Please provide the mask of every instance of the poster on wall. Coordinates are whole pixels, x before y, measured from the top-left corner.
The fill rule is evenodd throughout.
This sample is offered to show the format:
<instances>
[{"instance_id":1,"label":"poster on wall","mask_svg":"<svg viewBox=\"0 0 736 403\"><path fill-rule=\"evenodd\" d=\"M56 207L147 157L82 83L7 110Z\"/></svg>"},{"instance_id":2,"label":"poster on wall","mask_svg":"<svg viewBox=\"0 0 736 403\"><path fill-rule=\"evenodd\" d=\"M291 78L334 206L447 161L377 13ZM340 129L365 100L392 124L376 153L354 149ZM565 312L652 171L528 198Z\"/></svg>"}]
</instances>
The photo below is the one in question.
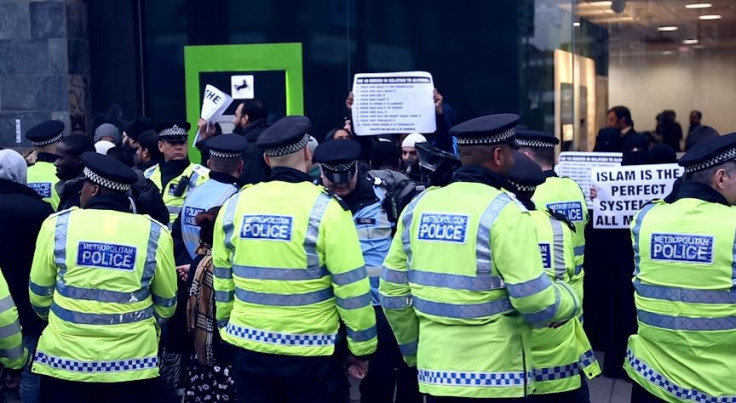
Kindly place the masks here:
<instances>
[{"instance_id":1,"label":"poster on wall","mask_svg":"<svg viewBox=\"0 0 736 403\"><path fill-rule=\"evenodd\" d=\"M590 198L590 189L592 185L591 174L592 168L603 167L614 167L619 166L622 158L622 153L577 152L562 152L559 156L559 162L554 171L561 177L568 177L577 182L585 195L588 209L593 209L593 204Z\"/></svg>"},{"instance_id":2,"label":"poster on wall","mask_svg":"<svg viewBox=\"0 0 736 403\"><path fill-rule=\"evenodd\" d=\"M357 135L373 135L417 132L422 133L433 133L436 129L435 110L433 96L434 87L432 75L426 72L409 72L355 74L352 91L354 98L352 109L353 124Z\"/></svg>"},{"instance_id":3,"label":"poster on wall","mask_svg":"<svg viewBox=\"0 0 736 403\"><path fill-rule=\"evenodd\" d=\"M657 164L655 165L644 165L609 167L597 167L591 170L591 179L596 190L597 196L594 200L594 211L593 218L594 228L609 229L625 229L629 227L637 211L652 200L665 198L672 190L673 184L683 174L684 169L676 164Z\"/></svg>"},{"instance_id":4,"label":"poster on wall","mask_svg":"<svg viewBox=\"0 0 736 403\"><path fill-rule=\"evenodd\" d=\"M255 97L254 84L254 75L235 75L231 77L231 95L233 99L252 99Z\"/></svg>"}]
</instances>

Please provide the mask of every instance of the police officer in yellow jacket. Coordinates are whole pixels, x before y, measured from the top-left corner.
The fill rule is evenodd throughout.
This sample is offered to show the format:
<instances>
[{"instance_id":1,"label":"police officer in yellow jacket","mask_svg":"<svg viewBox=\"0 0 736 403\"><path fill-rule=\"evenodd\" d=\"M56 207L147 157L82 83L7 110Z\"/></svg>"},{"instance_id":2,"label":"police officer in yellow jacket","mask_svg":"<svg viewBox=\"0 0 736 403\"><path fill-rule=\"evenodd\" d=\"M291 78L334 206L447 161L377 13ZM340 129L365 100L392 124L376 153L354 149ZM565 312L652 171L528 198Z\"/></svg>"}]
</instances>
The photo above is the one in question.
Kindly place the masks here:
<instances>
[{"instance_id":1,"label":"police officer in yellow jacket","mask_svg":"<svg viewBox=\"0 0 736 403\"><path fill-rule=\"evenodd\" d=\"M631 224L635 269L633 280L639 332L630 336L624 369L635 382L632 392L632 402L736 402L736 354L736 238L736 178L736 132L701 142L686 153L678 163L686 169L684 179L672 202L655 201L642 207Z\"/></svg>"},{"instance_id":2,"label":"police officer in yellow jacket","mask_svg":"<svg viewBox=\"0 0 736 403\"><path fill-rule=\"evenodd\" d=\"M431 188L419 195L404 210L383 269L380 286L381 304L391 325L405 359L411 365L417 365L420 390L430 395L429 402L455 401L461 398L521 398L533 392L531 353L531 325L543 326L569 319L579 313L579 299L567 284L551 281L544 271L532 219L527 209L511 194L501 189L513 163L512 147L518 115L503 114L480 117L454 127L451 132L457 139L463 166L457 170L451 184L443 188Z\"/></svg>"},{"instance_id":3,"label":"police officer in yellow jacket","mask_svg":"<svg viewBox=\"0 0 736 403\"><path fill-rule=\"evenodd\" d=\"M13 300L7 283L1 271L0 272L0 364L7 368L16 369L20 369L24 367L28 360L28 352L23 346L23 338L17 309Z\"/></svg>"},{"instance_id":4,"label":"police officer in yellow jacket","mask_svg":"<svg viewBox=\"0 0 736 403\"><path fill-rule=\"evenodd\" d=\"M56 213L44 221L39 234L30 276L30 297L33 308L48 324L40 338L31 371L41 375L41 399L47 402L135 402L154 401L156 380L159 374L157 356L159 332L156 322L170 318L176 307L176 274L174 268L171 238L166 227L147 216L130 213L130 201L125 193L138 178L130 168L107 156L89 152L82 155L85 179L80 198L82 209L76 207Z\"/></svg>"},{"instance_id":5,"label":"police officer in yellow jacket","mask_svg":"<svg viewBox=\"0 0 736 403\"><path fill-rule=\"evenodd\" d=\"M532 402L586 403L590 401L587 386L581 376L581 372L589 378L599 375L601 371L579 318L577 317L555 327L534 329L532 337L532 359L534 367L535 389ZM575 228L563 214L550 210L537 209L532 199L537 187L545 182L546 178L539 165L522 153L514 151L514 163L508 181L508 190L514 193L529 211L535 223L537 238L544 268L550 279L567 283L575 290L580 289L574 284L582 278L575 276L575 257L573 247L573 235ZM577 294L581 301L583 295Z\"/></svg>"},{"instance_id":6,"label":"police officer in yellow jacket","mask_svg":"<svg viewBox=\"0 0 736 403\"><path fill-rule=\"evenodd\" d=\"M366 371L364 362L376 349L376 330L369 283L355 225L346 206L320 186L315 186L307 172L312 159L307 147L310 120L301 116L290 116L281 119L262 133L257 142L272 170L269 181L243 188L223 205L215 225L213 252L216 314L222 340L233 346L234 376L237 395L250 402L324 402L329 400L328 384L333 373L330 358L334 351L340 320L345 326L348 348L355 357L353 372L360 375Z\"/></svg>"},{"instance_id":7,"label":"police officer in yellow jacket","mask_svg":"<svg viewBox=\"0 0 736 403\"><path fill-rule=\"evenodd\" d=\"M568 177L558 177L554 170L555 160L555 147L559 144L559 140L554 135L538 131L519 129L516 134L519 150L539 165L546 177L545 182L536 188L533 199L536 206L541 209L549 209L565 215L569 221L573 223L576 229L573 235L576 266L575 276L581 278L575 283L579 284L579 290L582 294L582 284L585 243L585 227L589 219L589 213L586 205L585 196L577 183Z\"/></svg>"},{"instance_id":8,"label":"police officer in yellow jacket","mask_svg":"<svg viewBox=\"0 0 736 403\"><path fill-rule=\"evenodd\" d=\"M31 143L37 154L35 163L28 167L27 180L27 185L35 191L56 210L60 200L56 185L59 180L56 174L56 169L55 162L59 157L56 151L56 147L61 139L65 127L62 122L54 120L50 120L33 127L26 132L26 137Z\"/></svg>"},{"instance_id":9,"label":"police officer in yellow jacket","mask_svg":"<svg viewBox=\"0 0 736 403\"><path fill-rule=\"evenodd\" d=\"M191 125L186 122L166 122L154 127L159 136L158 147L164 157L164 162L151 167L144 172L144 176L152 181L161 191L164 203L169 211L169 219L168 228L171 229L182 208L186 196L195 188L206 181L209 175L209 170L201 165L192 163L188 160L187 133Z\"/></svg>"}]
</instances>

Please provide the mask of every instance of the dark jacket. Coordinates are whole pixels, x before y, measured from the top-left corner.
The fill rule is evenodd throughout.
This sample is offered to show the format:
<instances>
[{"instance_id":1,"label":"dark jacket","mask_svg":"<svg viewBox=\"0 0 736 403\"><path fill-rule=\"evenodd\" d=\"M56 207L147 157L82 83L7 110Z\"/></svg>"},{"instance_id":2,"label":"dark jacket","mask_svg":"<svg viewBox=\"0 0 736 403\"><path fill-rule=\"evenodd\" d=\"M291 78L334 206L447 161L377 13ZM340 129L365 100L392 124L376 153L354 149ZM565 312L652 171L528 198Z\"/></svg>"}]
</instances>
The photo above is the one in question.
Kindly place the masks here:
<instances>
[{"instance_id":1,"label":"dark jacket","mask_svg":"<svg viewBox=\"0 0 736 403\"><path fill-rule=\"evenodd\" d=\"M0 217L4 230L0 232L0 267L9 287L10 292L17 307L24 335L31 334L40 334L44 324L37 316L31 306L29 298L29 277L36 244L36 239L42 223L53 211L52 207L39 196L35 191L24 185L9 181L0 179Z\"/></svg>"},{"instance_id":2,"label":"dark jacket","mask_svg":"<svg viewBox=\"0 0 736 403\"><path fill-rule=\"evenodd\" d=\"M60 197L60 202L56 211L61 211L73 207L80 207L80 195L84 182L84 178L80 176L80 177L66 181L62 181L57 184L57 191Z\"/></svg>"},{"instance_id":3,"label":"dark jacket","mask_svg":"<svg viewBox=\"0 0 736 403\"><path fill-rule=\"evenodd\" d=\"M243 129L235 132L245 137L248 141L248 149L243 153L244 167L243 172L240 177L240 182L244 184L253 184L266 181L269 177L271 171L269 166L265 163L263 150L257 147L256 142L258 138L269 126L265 119L255 121Z\"/></svg>"},{"instance_id":4,"label":"dark jacket","mask_svg":"<svg viewBox=\"0 0 736 403\"><path fill-rule=\"evenodd\" d=\"M141 171L135 170L138 177L138 182L131 187L131 191L132 197L135 202L137 213L142 214L147 214L162 224L167 225L170 219L168 210L164 202L160 191L156 185L149 179L145 178Z\"/></svg>"}]
</instances>

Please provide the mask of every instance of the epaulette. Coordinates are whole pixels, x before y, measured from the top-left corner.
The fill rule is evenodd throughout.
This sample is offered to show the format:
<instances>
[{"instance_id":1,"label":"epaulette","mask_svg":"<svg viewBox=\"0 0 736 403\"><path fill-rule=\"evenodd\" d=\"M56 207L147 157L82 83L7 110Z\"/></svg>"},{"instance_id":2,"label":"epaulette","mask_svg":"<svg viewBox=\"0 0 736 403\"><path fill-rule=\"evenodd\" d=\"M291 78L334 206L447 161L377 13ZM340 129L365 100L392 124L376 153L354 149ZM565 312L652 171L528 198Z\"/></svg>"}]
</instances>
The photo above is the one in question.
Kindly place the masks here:
<instances>
[{"instance_id":1,"label":"epaulette","mask_svg":"<svg viewBox=\"0 0 736 403\"><path fill-rule=\"evenodd\" d=\"M155 169L159 167L159 165L157 164L150 167L144 171L144 175L146 178L150 178L150 176L154 174Z\"/></svg>"},{"instance_id":2,"label":"epaulette","mask_svg":"<svg viewBox=\"0 0 736 403\"><path fill-rule=\"evenodd\" d=\"M51 214L48 218L56 217L67 214L75 210L80 209L80 207L76 206L74 206Z\"/></svg>"},{"instance_id":3,"label":"epaulette","mask_svg":"<svg viewBox=\"0 0 736 403\"><path fill-rule=\"evenodd\" d=\"M210 171L209 169L199 164L193 164L193 170L202 176L207 175L208 175Z\"/></svg>"},{"instance_id":4,"label":"epaulette","mask_svg":"<svg viewBox=\"0 0 736 403\"><path fill-rule=\"evenodd\" d=\"M340 197L328 189L322 186L320 186L322 192L326 194L331 198L337 201L342 208L346 211L350 211L350 208L344 200Z\"/></svg>"},{"instance_id":5,"label":"epaulette","mask_svg":"<svg viewBox=\"0 0 736 403\"><path fill-rule=\"evenodd\" d=\"M567 225L567 226L572 232L576 232L576 229L574 225L569 219L568 217L563 214L553 210L549 209L547 209L547 213L559 221L562 222Z\"/></svg>"}]
</instances>

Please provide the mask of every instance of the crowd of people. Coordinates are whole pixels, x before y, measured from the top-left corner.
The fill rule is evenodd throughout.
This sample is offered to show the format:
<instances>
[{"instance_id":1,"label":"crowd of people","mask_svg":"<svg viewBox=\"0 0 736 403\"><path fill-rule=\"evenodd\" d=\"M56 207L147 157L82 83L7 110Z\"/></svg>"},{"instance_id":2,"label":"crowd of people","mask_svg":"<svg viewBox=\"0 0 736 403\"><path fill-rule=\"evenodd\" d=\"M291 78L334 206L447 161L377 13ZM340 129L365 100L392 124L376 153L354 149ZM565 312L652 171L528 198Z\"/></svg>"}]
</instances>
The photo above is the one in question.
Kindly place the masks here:
<instances>
[{"instance_id":1,"label":"crowd of people","mask_svg":"<svg viewBox=\"0 0 736 403\"><path fill-rule=\"evenodd\" d=\"M654 135L635 132L629 109L619 105L608 111L608 127L599 132L594 151L623 153L622 165L678 163L676 152L688 150L679 161L686 173L667 199L647 204L636 217L631 230L593 230L583 191L572 179L558 177L554 170L559 139L550 134L524 128L515 114L487 115L454 125L440 92L434 91L437 132L356 137L349 118L318 141L310 134L311 121L302 115L272 119L262 102L250 99L237 105L232 134L204 119L196 123L200 164L189 160L190 123L139 118L122 128L105 122L90 135L65 133L61 121L47 121L25 132L34 149L25 157L13 150L0 150L0 269L0 363L8 369L23 402L215 402L350 402L350 377L359 381L361 402L424 402L489 401L590 402L586 380L601 375L634 380L633 402L678 401L734 401L736 394L729 380L736 364L729 356L733 342L734 232L730 206L736 203L736 135L721 135L700 123L703 114L694 110L686 138L672 110L660 113ZM605 352L605 366L599 365L592 346Z\"/></svg>"}]
</instances>

